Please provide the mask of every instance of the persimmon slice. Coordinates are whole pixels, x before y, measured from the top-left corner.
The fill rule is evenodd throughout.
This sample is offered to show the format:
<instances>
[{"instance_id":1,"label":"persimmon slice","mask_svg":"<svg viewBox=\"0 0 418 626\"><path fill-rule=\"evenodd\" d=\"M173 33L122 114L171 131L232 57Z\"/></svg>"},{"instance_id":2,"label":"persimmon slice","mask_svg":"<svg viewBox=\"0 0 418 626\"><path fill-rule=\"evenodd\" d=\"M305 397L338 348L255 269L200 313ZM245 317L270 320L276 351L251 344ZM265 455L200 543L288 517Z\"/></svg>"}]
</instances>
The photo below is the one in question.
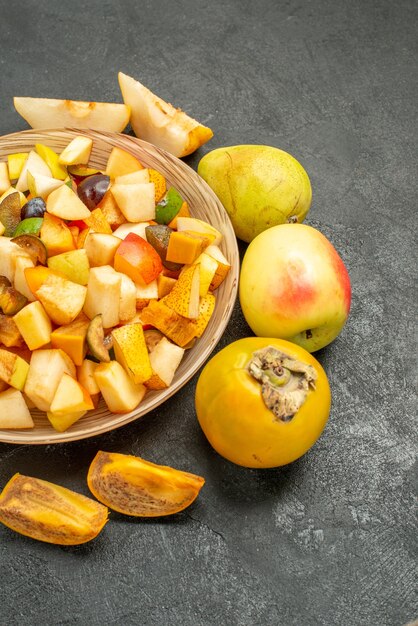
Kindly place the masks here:
<instances>
[{"instance_id":1,"label":"persimmon slice","mask_svg":"<svg viewBox=\"0 0 418 626\"><path fill-rule=\"evenodd\" d=\"M108 508L92 499L50 482L16 473L8 482L0 495L0 522L16 532L37 540L58 545L76 545L88 542L96 537L106 524L108 517Z\"/></svg>"},{"instance_id":2,"label":"persimmon slice","mask_svg":"<svg viewBox=\"0 0 418 626\"><path fill-rule=\"evenodd\" d=\"M195 500L204 484L204 478L196 475L165 466L158 465L135 456L99 451L90 466L87 479L88 485L93 495L101 502L110 508L123 514L140 517L156 517L174 514L186 508Z\"/></svg>"}]
</instances>

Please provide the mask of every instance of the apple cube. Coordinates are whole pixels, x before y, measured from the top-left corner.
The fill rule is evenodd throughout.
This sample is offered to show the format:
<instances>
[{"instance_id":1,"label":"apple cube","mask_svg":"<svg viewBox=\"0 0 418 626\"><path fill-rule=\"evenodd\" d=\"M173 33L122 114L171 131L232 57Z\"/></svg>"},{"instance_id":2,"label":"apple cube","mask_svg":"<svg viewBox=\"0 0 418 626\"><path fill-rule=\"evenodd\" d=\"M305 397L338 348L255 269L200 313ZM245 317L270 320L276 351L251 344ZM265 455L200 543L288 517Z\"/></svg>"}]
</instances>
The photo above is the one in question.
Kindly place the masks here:
<instances>
[{"instance_id":1,"label":"apple cube","mask_svg":"<svg viewBox=\"0 0 418 626\"><path fill-rule=\"evenodd\" d=\"M87 254L90 267L94 267L106 265L113 265L114 257L117 250L121 242L119 238L111 234L108 234L96 232L90 232L86 238L84 244L84 248Z\"/></svg>"},{"instance_id":2,"label":"apple cube","mask_svg":"<svg viewBox=\"0 0 418 626\"><path fill-rule=\"evenodd\" d=\"M126 151L117 147L114 147L109 156L105 173L113 180L117 177L144 169L142 165L133 155Z\"/></svg>"},{"instance_id":3,"label":"apple cube","mask_svg":"<svg viewBox=\"0 0 418 626\"><path fill-rule=\"evenodd\" d=\"M5 429L18 429L33 428L34 424L33 420L25 401L22 392L16 389L10 388L0 393L0 428Z\"/></svg>"},{"instance_id":4,"label":"apple cube","mask_svg":"<svg viewBox=\"0 0 418 626\"><path fill-rule=\"evenodd\" d=\"M82 248L83 249L71 250L48 258L47 263L49 268L55 271L59 271L71 281L81 285L87 285L89 276L89 272L90 266L86 250Z\"/></svg>"},{"instance_id":5,"label":"apple cube","mask_svg":"<svg viewBox=\"0 0 418 626\"><path fill-rule=\"evenodd\" d=\"M83 286L51 273L35 294L44 307L51 320L58 325L62 325L72 323L82 310L86 299L87 288Z\"/></svg>"},{"instance_id":6,"label":"apple cube","mask_svg":"<svg viewBox=\"0 0 418 626\"><path fill-rule=\"evenodd\" d=\"M119 309L119 321L122 323L126 323L132 320L136 314L136 306L137 302L136 297L137 287L133 281L129 277L122 273L120 273L121 281Z\"/></svg>"},{"instance_id":7,"label":"apple cube","mask_svg":"<svg viewBox=\"0 0 418 626\"><path fill-rule=\"evenodd\" d=\"M75 379L76 374L76 369L74 364L68 355L60 349L40 349L32 352L29 370L24 389L24 393L34 404L40 410L49 412L54 396L64 372Z\"/></svg>"},{"instance_id":8,"label":"apple cube","mask_svg":"<svg viewBox=\"0 0 418 626\"><path fill-rule=\"evenodd\" d=\"M40 175L47 177L52 178L52 173L50 169L43 159L36 152L32 150L30 151L21 171L19 178L16 184L16 189L19 191L24 192L29 189L28 178L27 174L29 170L33 176Z\"/></svg>"},{"instance_id":9,"label":"apple cube","mask_svg":"<svg viewBox=\"0 0 418 626\"><path fill-rule=\"evenodd\" d=\"M60 414L66 414L81 411L85 411L93 409L94 407L89 394L76 379L66 373L64 373L58 385L52 401L50 409L51 413Z\"/></svg>"},{"instance_id":10,"label":"apple cube","mask_svg":"<svg viewBox=\"0 0 418 626\"><path fill-rule=\"evenodd\" d=\"M151 352L149 357L152 370L152 375L144 384L150 389L163 389L169 387L174 377L176 371L183 357L185 350L169 341L166 337L163 337Z\"/></svg>"},{"instance_id":11,"label":"apple cube","mask_svg":"<svg viewBox=\"0 0 418 626\"><path fill-rule=\"evenodd\" d=\"M52 215L46 212L44 215L42 224L39 236L41 240L47 248L49 258L62 253L76 249L76 244L71 231L63 219Z\"/></svg>"},{"instance_id":12,"label":"apple cube","mask_svg":"<svg viewBox=\"0 0 418 626\"><path fill-rule=\"evenodd\" d=\"M94 376L109 410L115 413L122 413L134 410L139 404L143 398L146 392L146 388L142 383L136 384L122 366L116 361L112 361L108 363L100 363L94 372Z\"/></svg>"},{"instance_id":13,"label":"apple cube","mask_svg":"<svg viewBox=\"0 0 418 626\"><path fill-rule=\"evenodd\" d=\"M135 383L142 383L149 379L152 374L151 366L142 326L140 323L128 324L115 329L112 332L113 346L116 359L124 368L131 377Z\"/></svg>"},{"instance_id":14,"label":"apple cube","mask_svg":"<svg viewBox=\"0 0 418 626\"><path fill-rule=\"evenodd\" d=\"M58 160L61 165L83 164L87 164L89 160L91 151L93 144L93 140L84 136L77 136L71 141L61 153Z\"/></svg>"},{"instance_id":15,"label":"apple cube","mask_svg":"<svg viewBox=\"0 0 418 626\"><path fill-rule=\"evenodd\" d=\"M145 240L134 233L129 233L121 243L115 255L114 262L114 266L115 270L122 272L129 276L134 282L139 284L144 283L148 284L155 280L163 268L161 258L152 246Z\"/></svg>"},{"instance_id":16,"label":"apple cube","mask_svg":"<svg viewBox=\"0 0 418 626\"><path fill-rule=\"evenodd\" d=\"M52 330L52 326L51 321L40 301L36 301L28 304L12 317L27 346L31 350L35 350L49 343Z\"/></svg>"},{"instance_id":17,"label":"apple cube","mask_svg":"<svg viewBox=\"0 0 418 626\"><path fill-rule=\"evenodd\" d=\"M223 282L231 268L230 264L223 254L219 247L212 244L205 249L205 253L215 259L217 263L217 269L213 278L211 282L210 289L213 290L219 287L219 285Z\"/></svg>"},{"instance_id":18,"label":"apple cube","mask_svg":"<svg viewBox=\"0 0 418 626\"><path fill-rule=\"evenodd\" d=\"M49 214L59 217L65 220L82 220L90 216L90 212L86 205L81 201L76 193L66 185L62 185L49 194L46 203L46 209Z\"/></svg>"},{"instance_id":19,"label":"apple cube","mask_svg":"<svg viewBox=\"0 0 418 626\"><path fill-rule=\"evenodd\" d=\"M198 265L191 265L182 272L176 283L168 295L164 299L165 305L172 309L182 316L191 319L197 319L199 312L200 269Z\"/></svg>"},{"instance_id":20,"label":"apple cube","mask_svg":"<svg viewBox=\"0 0 418 626\"><path fill-rule=\"evenodd\" d=\"M155 219L155 190L154 183L137 183L133 184L114 184L110 189L117 204L122 213L128 222L136 222Z\"/></svg>"},{"instance_id":21,"label":"apple cube","mask_svg":"<svg viewBox=\"0 0 418 626\"><path fill-rule=\"evenodd\" d=\"M8 350L0 348L0 379L15 389L22 390L25 384L29 368L29 364L21 357Z\"/></svg>"},{"instance_id":22,"label":"apple cube","mask_svg":"<svg viewBox=\"0 0 418 626\"><path fill-rule=\"evenodd\" d=\"M82 386L87 390L90 396L94 396L100 393L100 390L94 377L94 373L98 365L99 364L88 359L84 359L81 365L77 367L77 379Z\"/></svg>"},{"instance_id":23,"label":"apple cube","mask_svg":"<svg viewBox=\"0 0 418 626\"><path fill-rule=\"evenodd\" d=\"M67 325L60 326L51 333L51 347L63 350L72 360L76 366L82 364L87 350L86 338L89 321L86 317L83 319L78 319Z\"/></svg>"},{"instance_id":24,"label":"apple cube","mask_svg":"<svg viewBox=\"0 0 418 626\"><path fill-rule=\"evenodd\" d=\"M115 326L119 323L119 308L121 288L121 276L111 266L107 265L90 269L87 291L84 307L85 314L91 319L98 314L102 314L103 327L108 328Z\"/></svg>"}]
</instances>

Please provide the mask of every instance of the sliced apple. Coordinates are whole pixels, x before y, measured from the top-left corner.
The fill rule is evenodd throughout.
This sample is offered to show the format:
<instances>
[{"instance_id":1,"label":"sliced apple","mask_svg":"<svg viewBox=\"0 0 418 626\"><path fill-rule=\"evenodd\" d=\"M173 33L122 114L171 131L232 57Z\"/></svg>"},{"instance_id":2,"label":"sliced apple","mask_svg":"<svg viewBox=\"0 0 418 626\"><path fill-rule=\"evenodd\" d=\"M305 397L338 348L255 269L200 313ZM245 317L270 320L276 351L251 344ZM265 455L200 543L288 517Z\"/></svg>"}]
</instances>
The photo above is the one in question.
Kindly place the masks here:
<instances>
[{"instance_id":1,"label":"sliced apple","mask_svg":"<svg viewBox=\"0 0 418 626\"><path fill-rule=\"evenodd\" d=\"M84 203L80 200L75 192L66 185L62 185L48 196L46 203L46 209L48 213L65 220L82 220L90 216L90 212Z\"/></svg>"},{"instance_id":2,"label":"sliced apple","mask_svg":"<svg viewBox=\"0 0 418 626\"><path fill-rule=\"evenodd\" d=\"M102 320L104 328L110 328L119 324L119 308L121 288L121 275L110 266L95 267L90 269L87 291L84 307L84 312L91 320L98 314L102 314Z\"/></svg>"},{"instance_id":3,"label":"sliced apple","mask_svg":"<svg viewBox=\"0 0 418 626\"><path fill-rule=\"evenodd\" d=\"M24 392L40 411L49 411L54 396L59 383L64 373L76 378L76 368L70 357L66 353L59 349L40 349L32 352L29 370L24 389Z\"/></svg>"},{"instance_id":4,"label":"sliced apple","mask_svg":"<svg viewBox=\"0 0 418 626\"><path fill-rule=\"evenodd\" d=\"M86 165L89 160L93 144L93 140L91 138L83 136L78 136L73 139L59 155L59 164L67 166L77 164Z\"/></svg>"},{"instance_id":5,"label":"sliced apple","mask_svg":"<svg viewBox=\"0 0 418 626\"><path fill-rule=\"evenodd\" d=\"M113 184L110 190L120 210L128 222L137 222L155 219L155 192L154 183L134 183L132 184Z\"/></svg>"},{"instance_id":6,"label":"sliced apple","mask_svg":"<svg viewBox=\"0 0 418 626\"><path fill-rule=\"evenodd\" d=\"M105 173L113 180L117 177L144 169L142 164L130 153L118 147L113 147L108 159Z\"/></svg>"},{"instance_id":7,"label":"sliced apple","mask_svg":"<svg viewBox=\"0 0 418 626\"><path fill-rule=\"evenodd\" d=\"M129 122L130 108L124 104L80 101L42 98L14 97L14 105L17 111L27 122L33 128L59 128L64 127L102 130L112 132L122 132Z\"/></svg>"},{"instance_id":8,"label":"sliced apple","mask_svg":"<svg viewBox=\"0 0 418 626\"><path fill-rule=\"evenodd\" d=\"M34 151L34 150L30 151L26 160L24 164L18 180L16 184L16 189L19 191L24 192L28 190L29 188L27 176L27 172L30 171L32 175L40 175L52 178L52 173L50 169L43 159Z\"/></svg>"},{"instance_id":9,"label":"sliced apple","mask_svg":"<svg viewBox=\"0 0 418 626\"><path fill-rule=\"evenodd\" d=\"M95 370L94 376L109 410L114 413L122 413L134 410L139 404L143 398L146 392L146 388L142 383L136 384L122 366L116 361L111 361L108 363L100 363Z\"/></svg>"},{"instance_id":10,"label":"sliced apple","mask_svg":"<svg viewBox=\"0 0 418 626\"><path fill-rule=\"evenodd\" d=\"M68 176L67 168L59 163L59 156L53 149L48 146L44 144L39 143L35 145L35 150L47 164L51 171L53 178L65 181Z\"/></svg>"},{"instance_id":11,"label":"sliced apple","mask_svg":"<svg viewBox=\"0 0 418 626\"><path fill-rule=\"evenodd\" d=\"M34 423L32 417L26 403L23 395L19 389L10 388L0 393L0 428L5 429L17 429L34 428Z\"/></svg>"},{"instance_id":12,"label":"sliced apple","mask_svg":"<svg viewBox=\"0 0 418 626\"><path fill-rule=\"evenodd\" d=\"M96 232L90 232L86 238L84 244L84 248L87 254L90 267L95 267L107 265L113 265L115 254L122 241L117 237L111 234L100 233Z\"/></svg>"},{"instance_id":13,"label":"sliced apple","mask_svg":"<svg viewBox=\"0 0 418 626\"><path fill-rule=\"evenodd\" d=\"M53 322L58 325L63 325L72 323L82 310L86 298L87 288L55 274L52 272L35 293L36 296L43 306L48 315Z\"/></svg>"},{"instance_id":14,"label":"sliced apple","mask_svg":"<svg viewBox=\"0 0 418 626\"><path fill-rule=\"evenodd\" d=\"M72 250L50 257L47 262L49 268L55 271L59 271L67 278L71 281L83 285L87 285L88 282L90 266L86 250L83 248L75 250Z\"/></svg>"},{"instance_id":15,"label":"sliced apple","mask_svg":"<svg viewBox=\"0 0 418 626\"><path fill-rule=\"evenodd\" d=\"M29 364L19 356L8 350L0 348L0 379L15 389L22 390L25 384L29 368Z\"/></svg>"},{"instance_id":16,"label":"sliced apple","mask_svg":"<svg viewBox=\"0 0 418 626\"><path fill-rule=\"evenodd\" d=\"M152 370L152 375L144 384L150 389L162 389L167 388L171 384L177 369L183 357L185 350L171 342L164 336L153 349L149 357Z\"/></svg>"},{"instance_id":17,"label":"sliced apple","mask_svg":"<svg viewBox=\"0 0 418 626\"><path fill-rule=\"evenodd\" d=\"M193 152L214 136L212 130L190 117L185 113L169 104L154 94L139 82L119 71L118 78L124 102L131 107L131 126L138 137L168 151L178 157L183 157Z\"/></svg>"},{"instance_id":18,"label":"sliced apple","mask_svg":"<svg viewBox=\"0 0 418 626\"><path fill-rule=\"evenodd\" d=\"M40 301L36 301L28 304L19 311L13 318L13 320L27 345L30 350L35 350L49 343L52 330L52 326L51 321Z\"/></svg>"}]
</instances>

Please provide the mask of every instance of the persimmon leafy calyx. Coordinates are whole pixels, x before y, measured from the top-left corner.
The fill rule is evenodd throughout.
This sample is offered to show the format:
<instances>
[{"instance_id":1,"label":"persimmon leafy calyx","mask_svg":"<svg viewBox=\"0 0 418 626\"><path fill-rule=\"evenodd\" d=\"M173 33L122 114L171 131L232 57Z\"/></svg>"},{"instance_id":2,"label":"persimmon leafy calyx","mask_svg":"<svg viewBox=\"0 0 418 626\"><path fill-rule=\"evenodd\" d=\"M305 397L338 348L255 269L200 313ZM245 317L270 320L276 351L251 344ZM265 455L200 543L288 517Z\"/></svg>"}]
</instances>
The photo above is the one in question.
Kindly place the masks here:
<instances>
[{"instance_id":1,"label":"persimmon leafy calyx","mask_svg":"<svg viewBox=\"0 0 418 626\"><path fill-rule=\"evenodd\" d=\"M266 407L274 414L277 419L284 421L290 421L304 403L311 388L315 390L315 383L317 375L315 370L312 366L295 359L271 346L268 346L254 352L247 368L249 374L261 384L261 394Z\"/></svg>"}]
</instances>

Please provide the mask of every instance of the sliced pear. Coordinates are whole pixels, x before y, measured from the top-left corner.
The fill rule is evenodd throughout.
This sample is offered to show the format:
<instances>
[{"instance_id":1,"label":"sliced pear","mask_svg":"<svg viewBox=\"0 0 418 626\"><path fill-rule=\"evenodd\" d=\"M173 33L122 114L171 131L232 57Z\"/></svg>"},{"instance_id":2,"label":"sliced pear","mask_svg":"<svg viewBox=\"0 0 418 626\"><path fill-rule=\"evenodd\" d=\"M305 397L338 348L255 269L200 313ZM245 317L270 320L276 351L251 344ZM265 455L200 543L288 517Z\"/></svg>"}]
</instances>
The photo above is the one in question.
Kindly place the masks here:
<instances>
[{"instance_id":1,"label":"sliced pear","mask_svg":"<svg viewBox=\"0 0 418 626\"><path fill-rule=\"evenodd\" d=\"M67 169L59 163L59 155L52 149L44 144L39 143L35 145L35 150L43 159L46 162L50 169L54 178L64 181L68 177Z\"/></svg>"},{"instance_id":2,"label":"sliced pear","mask_svg":"<svg viewBox=\"0 0 418 626\"><path fill-rule=\"evenodd\" d=\"M71 141L61 153L58 160L61 165L69 165L80 164L85 165L88 163L93 143L93 139L83 136L77 136Z\"/></svg>"},{"instance_id":3,"label":"sliced pear","mask_svg":"<svg viewBox=\"0 0 418 626\"><path fill-rule=\"evenodd\" d=\"M43 159L34 151L31 151L29 154L27 159L24 164L18 180L16 184L16 190L23 192L28 191L29 187L27 174L29 170L33 176L40 175L52 178L52 173L50 169Z\"/></svg>"},{"instance_id":4,"label":"sliced pear","mask_svg":"<svg viewBox=\"0 0 418 626\"><path fill-rule=\"evenodd\" d=\"M120 184L114 184L110 190L120 210L127 220L127 221L136 223L140 221L154 220L155 216L155 188L153 183L146 183Z\"/></svg>"},{"instance_id":5,"label":"sliced pear","mask_svg":"<svg viewBox=\"0 0 418 626\"><path fill-rule=\"evenodd\" d=\"M199 265L192 265L183 271L176 283L168 295L164 299L164 304L180 315L189 319L197 319L199 314L199 302L200 274Z\"/></svg>"},{"instance_id":6,"label":"sliced pear","mask_svg":"<svg viewBox=\"0 0 418 626\"><path fill-rule=\"evenodd\" d=\"M82 129L93 129L114 132L122 132L129 122L130 108L124 104L80 101L56 99L19 97L14 97L14 105L17 111L27 122L33 128L49 128L70 127Z\"/></svg>"},{"instance_id":7,"label":"sliced pear","mask_svg":"<svg viewBox=\"0 0 418 626\"><path fill-rule=\"evenodd\" d=\"M204 126L179 109L177 109L154 94L139 82L119 71L118 78L124 102L131 107L131 126L138 137L166 150L175 156L182 157L190 154L213 137L212 129Z\"/></svg>"},{"instance_id":8,"label":"sliced pear","mask_svg":"<svg viewBox=\"0 0 418 626\"><path fill-rule=\"evenodd\" d=\"M49 194L56 189L64 184L64 181L40 174L33 175L31 171L27 170L27 174L28 188L33 197L42 197L45 201Z\"/></svg>"}]
</instances>

